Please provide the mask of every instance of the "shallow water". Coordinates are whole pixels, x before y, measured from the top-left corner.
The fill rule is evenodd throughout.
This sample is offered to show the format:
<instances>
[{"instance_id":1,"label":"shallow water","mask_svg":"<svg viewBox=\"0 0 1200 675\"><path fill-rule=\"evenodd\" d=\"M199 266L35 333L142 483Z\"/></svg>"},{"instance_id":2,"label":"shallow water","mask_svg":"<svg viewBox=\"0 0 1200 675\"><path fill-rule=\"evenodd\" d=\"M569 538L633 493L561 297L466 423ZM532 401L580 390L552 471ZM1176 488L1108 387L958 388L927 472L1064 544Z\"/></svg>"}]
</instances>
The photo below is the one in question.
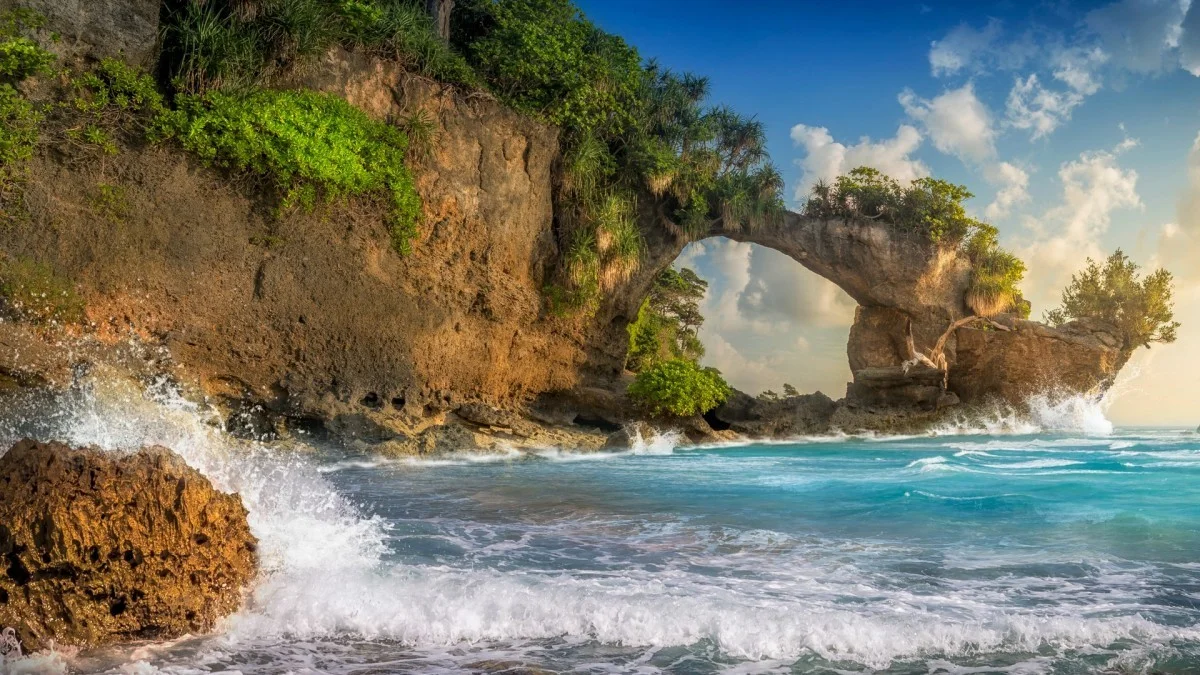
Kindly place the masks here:
<instances>
[{"instance_id":1,"label":"shallow water","mask_svg":"<svg viewBox=\"0 0 1200 675\"><path fill-rule=\"evenodd\" d=\"M166 393L83 391L0 422L0 443L28 434L119 448L157 442L172 446L222 488L241 492L262 545L264 575L245 610L225 622L217 635L116 651L53 655L4 665L8 670L139 673L283 673L512 672L518 664L562 672L609 673L799 672L980 673L1200 672L1200 437L1178 429L1113 429L1085 402L1003 430L1059 429L1018 435L951 435L897 439L840 438L718 448L677 448L665 437L626 454L579 455L557 451L421 463L391 462L233 441L210 426L203 412Z\"/></svg>"}]
</instances>

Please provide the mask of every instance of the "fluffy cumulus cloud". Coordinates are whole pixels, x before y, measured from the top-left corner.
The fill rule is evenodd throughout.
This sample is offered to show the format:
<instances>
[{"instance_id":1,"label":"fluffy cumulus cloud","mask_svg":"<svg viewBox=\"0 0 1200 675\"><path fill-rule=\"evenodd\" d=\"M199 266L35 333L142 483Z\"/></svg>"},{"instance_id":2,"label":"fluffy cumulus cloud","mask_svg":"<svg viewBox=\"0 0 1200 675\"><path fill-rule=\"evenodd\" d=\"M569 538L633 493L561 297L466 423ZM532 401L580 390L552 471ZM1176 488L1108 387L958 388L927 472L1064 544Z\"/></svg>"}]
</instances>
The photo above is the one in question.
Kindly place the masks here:
<instances>
[{"instance_id":1,"label":"fluffy cumulus cloud","mask_svg":"<svg viewBox=\"0 0 1200 675\"><path fill-rule=\"evenodd\" d=\"M848 327L853 319L855 303L834 284L808 271L789 257L770 249L724 239L718 239L690 245L680 257L679 265L693 267L718 279L705 299L706 326L722 332L745 332L761 335L789 335L802 327Z\"/></svg>"},{"instance_id":2,"label":"fluffy cumulus cloud","mask_svg":"<svg viewBox=\"0 0 1200 675\"><path fill-rule=\"evenodd\" d=\"M1035 22L1016 34L994 19L979 28L963 24L952 29L944 38L933 42L928 56L933 75L943 77L974 77L1001 72L1014 72L1014 83L1006 100L1004 128L1028 131L1032 140L1044 138L1069 121L1074 110L1103 88L1107 79L1118 82L1131 76L1163 73L1179 66L1200 77L1200 3L1189 0L1116 0L1077 15L1076 28L1057 32Z\"/></svg>"},{"instance_id":3,"label":"fluffy cumulus cloud","mask_svg":"<svg viewBox=\"0 0 1200 675\"><path fill-rule=\"evenodd\" d=\"M1026 222L1032 236L1019 251L1031 270L1024 286L1036 309L1047 310L1057 304L1060 291L1088 257L1099 258L1108 255L1099 243L1111 224L1113 214L1122 209L1140 208L1142 204L1137 188L1138 172L1120 166L1118 154L1110 151L1083 152L1077 159L1063 163L1057 173L1062 185L1061 202L1047 210L1039 219L1030 219Z\"/></svg>"},{"instance_id":4,"label":"fluffy cumulus cloud","mask_svg":"<svg viewBox=\"0 0 1200 675\"><path fill-rule=\"evenodd\" d=\"M1028 192L1029 178L1028 172L1022 168L1010 162L998 162L985 168L985 179L996 188L997 192L993 200L985 209L985 216L990 220L996 220L1004 218L1011 214L1015 208L1026 204L1031 200Z\"/></svg>"},{"instance_id":5,"label":"fluffy cumulus cloud","mask_svg":"<svg viewBox=\"0 0 1200 675\"><path fill-rule=\"evenodd\" d=\"M1008 96L1006 104L1006 124L1011 127L1029 131L1033 140L1047 136L1070 118L1073 110L1083 102L1085 96L1073 91L1057 91L1043 86L1036 73L1024 78L1018 77Z\"/></svg>"},{"instance_id":6,"label":"fluffy cumulus cloud","mask_svg":"<svg viewBox=\"0 0 1200 675\"><path fill-rule=\"evenodd\" d=\"M1102 49L1096 46L1085 47L1077 46L1058 49L1052 56L1053 77L1066 85L1074 93L1081 96L1091 96L1101 89L1101 77L1099 70L1109 59L1109 55Z\"/></svg>"},{"instance_id":7,"label":"fluffy cumulus cloud","mask_svg":"<svg viewBox=\"0 0 1200 675\"><path fill-rule=\"evenodd\" d=\"M907 114L924 126L936 148L943 153L954 155L966 161L981 162L995 155L996 132L989 110L977 96L971 82L960 88L949 90L930 100L920 98L911 89L906 89L899 95L899 101Z\"/></svg>"},{"instance_id":8,"label":"fluffy cumulus cloud","mask_svg":"<svg viewBox=\"0 0 1200 675\"><path fill-rule=\"evenodd\" d=\"M901 125L893 137L876 141L864 136L855 144L847 145L835 140L827 128L798 124L791 129L791 137L795 145L804 151L805 156L796 162L803 168L803 174L794 194L798 202L806 199L813 184L820 180L831 180L858 166L871 166L901 181L909 181L929 175L929 168L913 155L922 144L922 134L912 125Z\"/></svg>"}]
</instances>

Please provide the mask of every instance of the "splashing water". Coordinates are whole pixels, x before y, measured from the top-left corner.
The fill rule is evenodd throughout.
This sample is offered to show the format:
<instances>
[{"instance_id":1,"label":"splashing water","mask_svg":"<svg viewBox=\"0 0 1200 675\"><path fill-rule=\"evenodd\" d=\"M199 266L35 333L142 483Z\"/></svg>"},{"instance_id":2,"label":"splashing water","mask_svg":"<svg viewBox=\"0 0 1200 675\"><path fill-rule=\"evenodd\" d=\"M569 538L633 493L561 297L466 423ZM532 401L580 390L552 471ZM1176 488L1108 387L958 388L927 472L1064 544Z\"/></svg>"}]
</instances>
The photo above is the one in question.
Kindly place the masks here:
<instances>
[{"instance_id":1,"label":"splashing water","mask_svg":"<svg viewBox=\"0 0 1200 675\"><path fill-rule=\"evenodd\" d=\"M1185 671L1200 664L1200 439L1173 431L1106 432L1077 404L1048 404L1042 423L1069 433L1029 435L822 439L818 442L687 449L671 434L638 441L630 452L593 455L499 455L484 462L400 463L350 457L310 446L244 442L223 435L215 418L162 385L147 392L94 380L88 387L7 410L0 422L0 444L26 435L119 449L158 443L173 448L222 489L241 493L260 544L264 570L247 606L211 636L3 663L0 672L207 673L476 672L525 664L557 671L608 672L972 672L1085 672L1104 669Z\"/></svg>"}]
</instances>

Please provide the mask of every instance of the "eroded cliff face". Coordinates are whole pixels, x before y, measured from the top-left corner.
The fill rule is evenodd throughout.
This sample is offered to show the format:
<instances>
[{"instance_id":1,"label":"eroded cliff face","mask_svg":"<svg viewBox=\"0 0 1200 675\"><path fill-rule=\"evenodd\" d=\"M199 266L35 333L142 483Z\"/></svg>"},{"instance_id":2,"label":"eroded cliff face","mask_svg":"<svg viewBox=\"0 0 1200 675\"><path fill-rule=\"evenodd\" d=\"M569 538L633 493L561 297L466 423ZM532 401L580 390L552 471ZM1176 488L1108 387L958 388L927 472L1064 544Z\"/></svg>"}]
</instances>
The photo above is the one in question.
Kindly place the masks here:
<instances>
[{"instance_id":1,"label":"eroded cliff face","mask_svg":"<svg viewBox=\"0 0 1200 675\"><path fill-rule=\"evenodd\" d=\"M557 154L557 133L486 100L470 101L376 62L338 62L328 73L354 73L337 85L352 100L382 118L418 108L429 111L437 122L439 139L430 157L416 170L426 218L411 256L394 254L377 205L348 201L276 218L254 185L228 179L170 148L136 145L109 159L82 161L47 148L35 159L24 192L25 215L13 223L0 245L7 257L41 261L76 283L96 331L117 338L128 332L162 344L212 393L266 403L290 414L330 418L345 406L425 412L424 407L448 408L472 399L505 406L547 390L571 388L589 355L582 330L544 314L542 290L557 251L552 229L551 168ZM110 186L123 196L120 209L97 207L99 186Z\"/></svg>"}]
</instances>

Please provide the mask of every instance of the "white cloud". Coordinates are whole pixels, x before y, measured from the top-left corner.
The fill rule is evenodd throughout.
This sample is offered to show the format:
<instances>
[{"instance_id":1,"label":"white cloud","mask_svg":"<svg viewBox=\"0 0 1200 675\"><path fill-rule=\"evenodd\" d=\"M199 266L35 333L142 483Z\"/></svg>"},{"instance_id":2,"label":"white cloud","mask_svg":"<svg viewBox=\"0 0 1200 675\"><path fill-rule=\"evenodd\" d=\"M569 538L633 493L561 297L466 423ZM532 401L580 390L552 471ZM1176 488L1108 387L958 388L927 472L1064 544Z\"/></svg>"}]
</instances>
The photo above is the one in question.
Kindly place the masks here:
<instances>
[{"instance_id":1,"label":"white cloud","mask_svg":"<svg viewBox=\"0 0 1200 675\"><path fill-rule=\"evenodd\" d=\"M911 156L920 146L923 140L920 132L912 125L900 125L894 137L875 142L868 137L861 138L857 144L847 146L834 140L827 128L798 124L791 129L791 137L796 146L804 149L806 156L796 162L803 168L803 175L795 193L796 199L801 202L807 198L812 185L819 180L829 181L859 166L870 166L904 182L929 175L929 169L925 164Z\"/></svg>"},{"instance_id":2,"label":"white cloud","mask_svg":"<svg viewBox=\"0 0 1200 675\"><path fill-rule=\"evenodd\" d=\"M1013 209L1030 201L1030 196L1028 192L1029 176L1025 170L1009 162L1001 162L986 167L984 172L986 180L998 189L995 198L985 209L985 215L990 220L997 220L1008 216Z\"/></svg>"},{"instance_id":3,"label":"white cloud","mask_svg":"<svg viewBox=\"0 0 1200 675\"><path fill-rule=\"evenodd\" d=\"M1184 14L1188 6L1187 0L1120 0L1086 13L1084 20L1085 27L1099 39L1101 47L1110 55L1114 65L1134 73L1154 73L1163 71L1170 63L1166 57L1180 43Z\"/></svg>"},{"instance_id":4,"label":"white cloud","mask_svg":"<svg viewBox=\"0 0 1200 675\"><path fill-rule=\"evenodd\" d=\"M1195 263L1200 257L1200 135L1198 133L1187 156L1187 173L1188 181L1177 205L1177 223L1172 223L1163 227L1159 241L1158 257L1172 272L1188 281L1200 281L1200 267Z\"/></svg>"},{"instance_id":5,"label":"white cloud","mask_svg":"<svg viewBox=\"0 0 1200 675\"><path fill-rule=\"evenodd\" d=\"M838 393L849 376L843 349L856 304L843 291L777 251L721 238L687 246L676 264L694 268L711 283L701 308L706 320L701 329L701 338L706 347L705 364L719 368L734 386L753 393L769 388L778 391L785 380L805 391L822 390Z\"/></svg>"},{"instance_id":6,"label":"white cloud","mask_svg":"<svg viewBox=\"0 0 1200 675\"><path fill-rule=\"evenodd\" d=\"M1083 102L1085 96L1074 91L1053 91L1043 86L1036 74L1031 74L1026 78L1017 77L1007 99L1006 106L1006 125L1018 129L1031 131L1031 136L1034 141L1047 136L1069 119L1074 109Z\"/></svg>"},{"instance_id":7,"label":"white cloud","mask_svg":"<svg viewBox=\"0 0 1200 675\"><path fill-rule=\"evenodd\" d=\"M972 84L968 83L960 88L946 91L931 100L921 99L911 89L906 89L899 95L899 102L910 117L922 123L937 149L944 153L954 155L965 161L981 162L994 156L996 152L995 144L996 133L989 110L976 95Z\"/></svg>"},{"instance_id":8,"label":"white cloud","mask_svg":"<svg viewBox=\"0 0 1200 675\"><path fill-rule=\"evenodd\" d=\"M1052 58L1053 72L1054 78L1064 83L1074 92L1082 96L1089 96L1098 92L1102 86L1098 71L1109 59L1108 54L1098 47L1092 47L1074 47L1059 49Z\"/></svg>"},{"instance_id":9,"label":"white cloud","mask_svg":"<svg viewBox=\"0 0 1200 675\"><path fill-rule=\"evenodd\" d=\"M961 24L953 29L942 39L931 43L929 58L932 74L936 76L954 75L963 70L977 67L983 56L991 50L1000 38L1002 31L1001 23L995 19L990 19L982 29L977 30L965 23Z\"/></svg>"},{"instance_id":10,"label":"white cloud","mask_svg":"<svg viewBox=\"0 0 1200 675\"><path fill-rule=\"evenodd\" d=\"M798 262L774 250L721 238L707 241L699 250L689 245L677 262L680 266L696 267L703 264L719 279L705 299L703 309L707 326L717 331L727 333L742 332L760 336L781 335L793 332L802 326L820 328L839 327L848 328L853 320L855 303L845 292L827 280L803 268Z\"/></svg>"},{"instance_id":11,"label":"white cloud","mask_svg":"<svg viewBox=\"0 0 1200 675\"><path fill-rule=\"evenodd\" d=\"M1105 151L1083 152L1077 160L1062 163L1058 173L1063 189L1061 203L1047 210L1041 218L1027 222L1035 237L1019 250L1031 270L1024 286L1035 307L1044 310L1056 305L1060 291L1088 257L1099 258L1108 255L1100 246L1102 235L1108 230L1114 212L1120 209L1141 207L1142 203L1137 191L1138 174L1135 170L1121 168L1116 154Z\"/></svg>"},{"instance_id":12,"label":"white cloud","mask_svg":"<svg viewBox=\"0 0 1200 675\"><path fill-rule=\"evenodd\" d=\"M1179 40L1180 58L1182 67L1193 75L1200 77L1200 2L1193 0L1181 24L1181 32Z\"/></svg>"},{"instance_id":13,"label":"white cloud","mask_svg":"<svg viewBox=\"0 0 1200 675\"><path fill-rule=\"evenodd\" d=\"M754 246L751 257L750 278L744 290L739 309L750 321L765 322L774 325L782 323L793 329L797 324L807 327L826 328L835 327L848 328L853 321L855 302L835 284L805 269L795 261L778 251Z\"/></svg>"}]
</instances>

